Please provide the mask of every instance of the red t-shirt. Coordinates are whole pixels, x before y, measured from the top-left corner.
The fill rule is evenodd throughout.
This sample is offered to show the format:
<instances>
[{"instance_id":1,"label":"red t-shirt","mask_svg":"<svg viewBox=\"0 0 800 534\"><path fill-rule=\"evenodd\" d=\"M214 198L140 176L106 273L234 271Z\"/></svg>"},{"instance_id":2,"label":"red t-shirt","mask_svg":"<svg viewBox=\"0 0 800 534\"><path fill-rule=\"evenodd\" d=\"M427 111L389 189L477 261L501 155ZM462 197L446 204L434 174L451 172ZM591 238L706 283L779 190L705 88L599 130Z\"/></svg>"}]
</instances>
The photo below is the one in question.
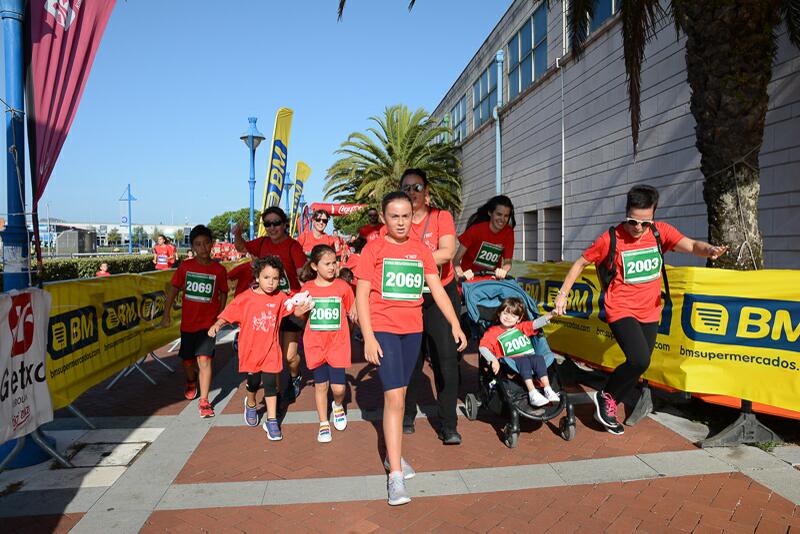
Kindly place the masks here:
<instances>
[{"instance_id":1,"label":"red t-shirt","mask_svg":"<svg viewBox=\"0 0 800 534\"><path fill-rule=\"evenodd\" d=\"M608 323L627 317L632 317L643 323L659 322L661 313L661 266L664 259L658 255L656 240L652 232L648 231L637 240L632 237L620 223L615 230L617 240L615 258L616 274L605 294L605 307ZM592 245L584 251L583 256L587 261L597 264L605 260L610 249L610 238L607 231L598 237ZM685 236L671 225L661 222L654 223L661 237L663 253L672 250Z\"/></svg>"},{"instance_id":2,"label":"red t-shirt","mask_svg":"<svg viewBox=\"0 0 800 534\"><path fill-rule=\"evenodd\" d=\"M170 250L170 257L168 261L170 267L172 267L174 264L177 258L177 249L174 245L170 244L166 246L168 246Z\"/></svg>"},{"instance_id":3,"label":"red t-shirt","mask_svg":"<svg viewBox=\"0 0 800 534\"><path fill-rule=\"evenodd\" d=\"M410 239L401 244L390 243L385 237L368 243L362 250L361 257L354 273L359 280L365 280L371 283L369 303L373 331L400 334L405 334L422 332L422 289L425 275L437 274L436 264L430 251L423 243Z\"/></svg>"},{"instance_id":4,"label":"red t-shirt","mask_svg":"<svg viewBox=\"0 0 800 534\"><path fill-rule=\"evenodd\" d=\"M370 224L366 224L359 228L358 233L360 237L364 238L368 242L372 241L376 239L381 236L380 232L384 225L381 223L379 223L374 225Z\"/></svg>"},{"instance_id":5,"label":"red t-shirt","mask_svg":"<svg viewBox=\"0 0 800 534\"><path fill-rule=\"evenodd\" d=\"M177 269L172 278L171 284L179 290L183 291L181 328L181 332L195 332L210 328L220 311L220 293L227 294L228 290L226 269L218 263L212 262L207 265L201 264L196 258L184 260Z\"/></svg>"},{"instance_id":6,"label":"red t-shirt","mask_svg":"<svg viewBox=\"0 0 800 534\"><path fill-rule=\"evenodd\" d=\"M272 294L260 294L250 289L235 297L218 317L230 323L240 324L239 339L239 372L262 372L277 373L283 370L283 357L279 339L280 320L289 314L284 304L289 297L279 290Z\"/></svg>"},{"instance_id":7,"label":"red t-shirt","mask_svg":"<svg viewBox=\"0 0 800 534\"><path fill-rule=\"evenodd\" d=\"M246 243L246 249L253 257L262 258L269 255L278 256L283 264L286 274L291 292L295 292L299 290L300 284L297 274L297 270L302 268L306 261L306 257L301 246L297 241L290 237L276 244L268 237L264 236L255 239Z\"/></svg>"},{"instance_id":8,"label":"red t-shirt","mask_svg":"<svg viewBox=\"0 0 800 534\"><path fill-rule=\"evenodd\" d=\"M510 329L508 329L501 325L496 325L489 328L484 334L480 341L479 346L487 349L498 358L508 357L517 357L525 354L529 354L533 351L532 344L530 350L526 350L525 346L513 344L514 330L521 332L525 336L529 337L537 334L538 332L533 326L533 321L523 321ZM508 344L502 342L507 339L512 342L512 347L507 350ZM515 350L521 352L514 354ZM499 338L504 335L504 340ZM511 356L506 355L511 353Z\"/></svg>"},{"instance_id":9,"label":"red t-shirt","mask_svg":"<svg viewBox=\"0 0 800 534\"><path fill-rule=\"evenodd\" d=\"M236 280L235 295L236 296L253 286L254 282L252 271L252 262L246 262L230 270L227 275L229 280Z\"/></svg>"},{"instance_id":10,"label":"red t-shirt","mask_svg":"<svg viewBox=\"0 0 800 534\"><path fill-rule=\"evenodd\" d=\"M468 270L479 271L488 270L492 271L497 268L502 266L504 260L512 259L515 243L513 230L508 224L497 233L492 232L489 221L473 225L458 237L459 242L465 247L466 251L461 260L460 266L464 271Z\"/></svg>"},{"instance_id":11,"label":"red t-shirt","mask_svg":"<svg viewBox=\"0 0 800 534\"><path fill-rule=\"evenodd\" d=\"M106 271L97 271L96 273L96 277L101 277L110 276L111 274L110 272Z\"/></svg>"},{"instance_id":12,"label":"red t-shirt","mask_svg":"<svg viewBox=\"0 0 800 534\"><path fill-rule=\"evenodd\" d=\"M309 256L314 246L322 244L330 246L336 250L336 240L333 236L323 233L320 238L316 238L313 233L313 231L308 231L301 234L297 240L300 244L306 256Z\"/></svg>"},{"instance_id":13,"label":"red t-shirt","mask_svg":"<svg viewBox=\"0 0 800 534\"><path fill-rule=\"evenodd\" d=\"M174 255L173 248L169 245L156 245L154 248L156 259L155 269L160 270L168 270L174 261Z\"/></svg>"},{"instance_id":14,"label":"red t-shirt","mask_svg":"<svg viewBox=\"0 0 800 534\"><path fill-rule=\"evenodd\" d=\"M315 302L315 308L311 310L303 338L304 352L308 369L314 369L325 363L338 368L348 368L351 364L351 351L348 315L354 304L354 296L349 284L340 279L334 279L332 285L325 287L318 286L314 280L305 283L302 287L302 291L308 291Z\"/></svg>"}]
</instances>

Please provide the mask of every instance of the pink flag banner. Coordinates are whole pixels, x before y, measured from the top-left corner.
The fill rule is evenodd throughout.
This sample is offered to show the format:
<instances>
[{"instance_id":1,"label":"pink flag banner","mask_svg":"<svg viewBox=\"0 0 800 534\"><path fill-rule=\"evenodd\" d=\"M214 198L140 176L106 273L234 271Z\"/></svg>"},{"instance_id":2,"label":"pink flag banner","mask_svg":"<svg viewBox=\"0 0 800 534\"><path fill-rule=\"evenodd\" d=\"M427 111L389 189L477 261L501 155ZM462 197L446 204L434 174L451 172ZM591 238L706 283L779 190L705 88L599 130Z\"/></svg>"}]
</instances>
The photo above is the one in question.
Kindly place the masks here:
<instances>
[{"instance_id":1,"label":"pink flag banner","mask_svg":"<svg viewBox=\"0 0 800 534\"><path fill-rule=\"evenodd\" d=\"M25 36L27 69L26 82L27 117L31 175L34 209L43 194L74 118L99 45L116 0L28 0L27 5Z\"/></svg>"}]
</instances>

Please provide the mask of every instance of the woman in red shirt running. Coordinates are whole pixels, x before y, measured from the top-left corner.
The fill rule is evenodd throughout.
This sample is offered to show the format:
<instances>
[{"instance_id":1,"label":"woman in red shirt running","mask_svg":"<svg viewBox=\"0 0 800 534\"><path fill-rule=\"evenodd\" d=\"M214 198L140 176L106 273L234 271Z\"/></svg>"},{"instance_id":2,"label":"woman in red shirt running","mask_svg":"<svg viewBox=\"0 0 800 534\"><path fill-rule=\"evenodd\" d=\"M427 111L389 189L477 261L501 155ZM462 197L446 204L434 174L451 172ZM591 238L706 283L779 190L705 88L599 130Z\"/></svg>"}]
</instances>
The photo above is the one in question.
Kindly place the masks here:
<instances>
[{"instance_id":1,"label":"woman in red shirt running","mask_svg":"<svg viewBox=\"0 0 800 534\"><path fill-rule=\"evenodd\" d=\"M336 249L336 241L334 237L325 233L325 229L330 218L329 214L324 210L320 209L315 211L312 216L312 225L310 230L302 233L298 238L298 242L302 247L304 253L309 257L313 248L317 245L324 244Z\"/></svg>"},{"instance_id":2,"label":"woman in red shirt running","mask_svg":"<svg viewBox=\"0 0 800 534\"><path fill-rule=\"evenodd\" d=\"M497 279L504 279L511 268L515 241L513 229L516 225L513 204L507 195L499 195L492 198L477 210L468 220L466 230L459 237L460 245L453 261L456 275L468 281L474 279L474 271L492 271Z\"/></svg>"},{"instance_id":3,"label":"woman in red shirt running","mask_svg":"<svg viewBox=\"0 0 800 534\"><path fill-rule=\"evenodd\" d=\"M288 217L280 207L270 207L263 212L262 219L267 235L246 242L242 235L242 227L234 226L235 246L239 252L248 252L253 258L262 258L270 255L279 257L284 268L284 272L279 282L279 290L291 295L300 290L300 282L298 276L306 260L305 255L299 243L288 235L287 230ZM299 397L302 386L300 371L300 357L298 353L298 341L304 325L294 316L285 317L280 326L282 351L287 361L290 373L291 383L288 389L288 403Z\"/></svg>"},{"instance_id":4,"label":"woman in red shirt running","mask_svg":"<svg viewBox=\"0 0 800 534\"><path fill-rule=\"evenodd\" d=\"M156 270L165 270L170 269L175 262L175 248L167 242L167 238L163 235L159 235L157 239L157 245L154 246L154 252L153 263Z\"/></svg>"},{"instance_id":5,"label":"woman in red shirt running","mask_svg":"<svg viewBox=\"0 0 800 534\"><path fill-rule=\"evenodd\" d=\"M715 246L686 237L671 225L653 220L659 197L658 192L653 186L641 185L632 188L627 194L626 219L615 228L616 248L612 266L606 265L613 274L605 294L604 304L608 324L626 360L612 372L605 386L596 392L594 399L596 407L595 417L610 433L618 435L625 433L616 416L618 403L622 402L648 368L655 344L661 311L661 271L664 258L659 252L655 234L660 236L662 253L673 250L715 260L727 251L727 246ZM604 232L572 265L555 299L555 313L560 316L566 313L567 297L573 284L587 265L594 263L600 268L609 256L611 239L608 231Z\"/></svg>"},{"instance_id":6,"label":"woman in red shirt running","mask_svg":"<svg viewBox=\"0 0 800 534\"><path fill-rule=\"evenodd\" d=\"M405 393L419 357L423 330L423 286L427 283L432 301L449 324L448 333L455 350L463 350L466 346L466 339L460 327L458 317L438 275L433 255L425 244L411 236L412 205L408 196L401 192L393 192L385 196L381 206L387 230L386 235L366 245L355 273L357 277L356 306L365 344L364 351L366 360L377 366L384 394L383 428L387 454L384 466L389 473L388 483L389 505L398 505L410 502L403 480L414 476L414 471L401 457Z\"/></svg>"}]
</instances>

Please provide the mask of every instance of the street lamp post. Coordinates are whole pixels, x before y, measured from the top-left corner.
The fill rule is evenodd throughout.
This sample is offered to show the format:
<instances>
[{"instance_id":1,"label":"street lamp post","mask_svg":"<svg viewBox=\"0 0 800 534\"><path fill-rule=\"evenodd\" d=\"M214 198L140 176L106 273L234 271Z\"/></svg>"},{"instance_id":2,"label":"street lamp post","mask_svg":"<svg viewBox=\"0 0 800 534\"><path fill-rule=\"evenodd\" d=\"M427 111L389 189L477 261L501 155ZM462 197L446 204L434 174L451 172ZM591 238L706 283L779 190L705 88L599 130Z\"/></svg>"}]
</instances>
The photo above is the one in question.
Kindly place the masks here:
<instances>
[{"instance_id":1,"label":"street lamp post","mask_svg":"<svg viewBox=\"0 0 800 534\"><path fill-rule=\"evenodd\" d=\"M231 232L234 221L229 216L228 223L228 241L229 243L232 242L232 234Z\"/></svg>"},{"instance_id":2,"label":"street lamp post","mask_svg":"<svg viewBox=\"0 0 800 534\"><path fill-rule=\"evenodd\" d=\"M239 138L245 143L249 150L250 154L249 193L249 217L250 227L249 238L251 241L254 237L254 204L255 182L255 152L261 141L266 138L256 128L257 117L248 117L249 129Z\"/></svg>"}]
</instances>

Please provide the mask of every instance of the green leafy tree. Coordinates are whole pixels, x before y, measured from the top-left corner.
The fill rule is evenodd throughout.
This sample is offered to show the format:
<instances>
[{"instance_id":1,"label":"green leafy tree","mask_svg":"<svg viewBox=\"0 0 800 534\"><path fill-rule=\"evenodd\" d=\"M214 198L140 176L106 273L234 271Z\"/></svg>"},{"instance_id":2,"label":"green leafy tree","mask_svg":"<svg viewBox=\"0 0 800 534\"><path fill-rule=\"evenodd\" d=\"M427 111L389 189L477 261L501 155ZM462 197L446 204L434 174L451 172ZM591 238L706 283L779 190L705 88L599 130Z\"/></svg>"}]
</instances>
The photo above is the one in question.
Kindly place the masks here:
<instances>
[{"instance_id":1,"label":"green leafy tree","mask_svg":"<svg viewBox=\"0 0 800 534\"><path fill-rule=\"evenodd\" d=\"M228 239L228 234L230 229L229 220L233 220L233 224L237 224L246 229L249 228L249 208L243 208L235 211L226 211L211 218L208 226L212 231L215 238L224 241Z\"/></svg>"},{"instance_id":2,"label":"green leafy tree","mask_svg":"<svg viewBox=\"0 0 800 534\"><path fill-rule=\"evenodd\" d=\"M800 0L668 0L625 0L621 5L623 55L627 76L632 139L635 151L638 143L640 116L641 71L647 42L654 37L658 28L670 19L686 37L686 56L687 80L691 90L690 109L695 120L696 145L701 156L701 171L705 177L703 194L707 207L708 239L711 243L728 245L731 251L708 265L729 269L748 270L764 268L763 242L758 223L758 201L760 189L760 172L759 159L769 98L767 90L777 49L778 28L784 23L791 43L800 48ZM568 21L573 57L579 59L588 35L588 24L597 3L593 0L572 0L569 4ZM340 20L347 0L340 0L338 13ZM416 3L410 0L409 9Z\"/></svg>"},{"instance_id":3,"label":"green leafy tree","mask_svg":"<svg viewBox=\"0 0 800 534\"><path fill-rule=\"evenodd\" d=\"M148 238L148 233L144 230L143 226L134 227L132 236L134 244L141 246L145 244Z\"/></svg>"},{"instance_id":4,"label":"green leafy tree","mask_svg":"<svg viewBox=\"0 0 800 534\"><path fill-rule=\"evenodd\" d=\"M174 242L173 244L177 247L179 247L183 245L185 237L185 233L184 233L183 229L177 229L174 234Z\"/></svg>"},{"instance_id":5,"label":"green leafy tree","mask_svg":"<svg viewBox=\"0 0 800 534\"><path fill-rule=\"evenodd\" d=\"M117 228L113 228L108 231L107 236L107 241L108 245L118 245L121 239L121 236Z\"/></svg>"},{"instance_id":6,"label":"green leafy tree","mask_svg":"<svg viewBox=\"0 0 800 534\"><path fill-rule=\"evenodd\" d=\"M386 108L382 117L370 117L376 126L368 128L366 133L358 132L351 133L336 153L344 157L334 163L328 171L325 188L325 197L341 202L377 205L386 193L397 190L402 172L407 168L419 168L426 171L430 182L431 202L437 207L457 212L461 210L461 183L458 171L460 163L457 154L457 147L451 142L435 142L438 135L451 132L449 128L440 125L422 108L411 113L405 105L394 105Z\"/></svg>"}]
</instances>

